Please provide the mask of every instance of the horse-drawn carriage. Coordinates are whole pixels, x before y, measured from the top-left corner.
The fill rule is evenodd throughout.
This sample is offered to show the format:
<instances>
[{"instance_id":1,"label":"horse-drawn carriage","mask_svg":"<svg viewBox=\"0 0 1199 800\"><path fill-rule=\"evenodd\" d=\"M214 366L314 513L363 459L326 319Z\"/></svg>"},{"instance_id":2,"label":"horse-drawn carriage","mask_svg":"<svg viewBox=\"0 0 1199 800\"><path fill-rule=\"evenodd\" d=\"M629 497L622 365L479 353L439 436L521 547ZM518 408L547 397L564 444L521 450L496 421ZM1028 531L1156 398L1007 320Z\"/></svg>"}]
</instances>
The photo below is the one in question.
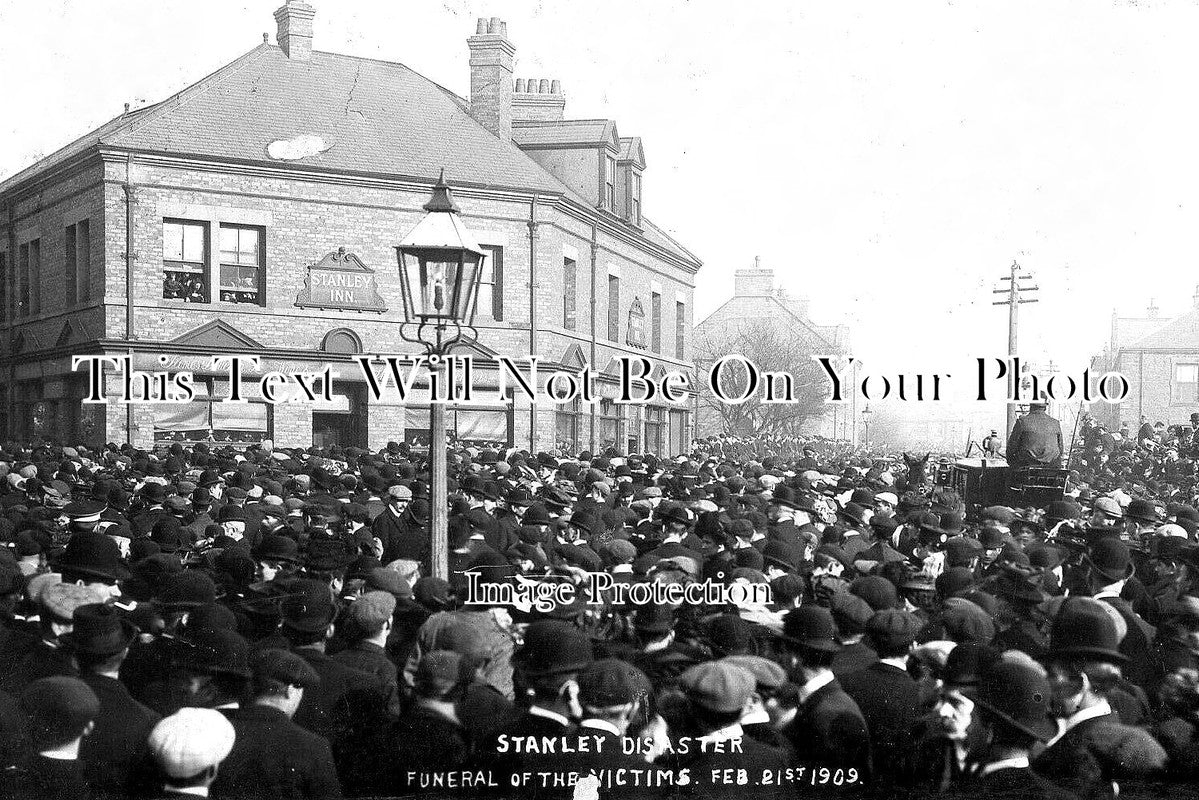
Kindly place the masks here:
<instances>
[{"instance_id":1,"label":"horse-drawn carriage","mask_svg":"<svg viewBox=\"0 0 1199 800\"><path fill-rule=\"evenodd\" d=\"M957 492L968 507L999 505L1011 507L1038 507L1063 498L1068 474L1068 470L1043 467L1011 467L1002 459L975 459L957 459L947 474L950 487Z\"/></svg>"}]
</instances>

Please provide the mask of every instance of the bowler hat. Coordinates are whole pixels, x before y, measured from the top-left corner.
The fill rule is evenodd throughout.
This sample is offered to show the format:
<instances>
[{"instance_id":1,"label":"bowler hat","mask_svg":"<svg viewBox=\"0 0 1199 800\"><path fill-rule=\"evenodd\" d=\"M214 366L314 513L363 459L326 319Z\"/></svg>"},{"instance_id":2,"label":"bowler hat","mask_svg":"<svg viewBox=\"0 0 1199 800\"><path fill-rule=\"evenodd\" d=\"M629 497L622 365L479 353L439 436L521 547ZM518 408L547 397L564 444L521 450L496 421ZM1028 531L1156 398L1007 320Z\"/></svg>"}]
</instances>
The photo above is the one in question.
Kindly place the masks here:
<instances>
[{"instance_id":1,"label":"bowler hat","mask_svg":"<svg viewBox=\"0 0 1199 800\"><path fill-rule=\"evenodd\" d=\"M68 572L109 582L114 582L127 576L128 572L122 563L119 547L108 535L92 532L80 532L72 535L60 557L51 564L57 572Z\"/></svg>"},{"instance_id":2,"label":"bowler hat","mask_svg":"<svg viewBox=\"0 0 1199 800\"><path fill-rule=\"evenodd\" d=\"M983 670L975 703L981 708L983 715L1041 741L1048 741L1057 729L1049 717L1050 686L1045 676L1033 666L1011 661L1001 661Z\"/></svg>"},{"instance_id":3,"label":"bowler hat","mask_svg":"<svg viewBox=\"0 0 1199 800\"><path fill-rule=\"evenodd\" d=\"M117 654L129 646L136 635L138 629L113 607L102 603L93 603L76 607L73 613L73 626L71 631L62 635L59 639L79 653L97 656L108 656Z\"/></svg>"},{"instance_id":4,"label":"bowler hat","mask_svg":"<svg viewBox=\"0 0 1199 800\"><path fill-rule=\"evenodd\" d=\"M1137 521L1155 524L1161 521L1157 511L1151 502L1141 499L1134 499L1129 504L1125 512L1125 516L1130 519Z\"/></svg>"},{"instance_id":5,"label":"bowler hat","mask_svg":"<svg viewBox=\"0 0 1199 800\"><path fill-rule=\"evenodd\" d=\"M287 536L277 535L266 535L252 553L257 560L264 561L278 561L296 564L299 560L298 546L296 541Z\"/></svg>"},{"instance_id":6,"label":"bowler hat","mask_svg":"<svg viewBox=\"0 0 1199 800\"><path fill-rule=\"evenodd\" d=\"M581 671L594 661L591 640L575 626L556 620L539 620L529 625L525 632L523 643L513 658L524 674L537 677L557 675Z\"/></svg>"},{"instance_id":7,"label":"bowler hat","mask_svg":"<svg viewBox=\"0 0 1199 800\"><path fill-rule=\"evenodd\" d=\"M640 669L624 660L611 658L594 661L579 675L579 699L584 706L592 708L609 708L626 705L635 701L647 699L651 690L650 680Z\"/></svg>"},{"instance_id":8,"label":"bowler hat","mask_svg":"<svg viewBox=\"0 0 1199 800\"><path fill-rule=\"evenodd\" d=\"M304 633L318 633L325 630L332 621L336 611L328 583L320 580L305 579L294 582L290 595L283 601L281 610L284 626Z\"/></svg>"},{"instance_id":9,"label":"bowler hat","mask_svg":"<svg viewBox=\"0 0 1199 800\"><path fill-rule=\"evenodd\" d=\"M1048 655L1048 659L1067 659L1077 657L1120 664L1124 663L1129 659L1118 650L1119 638L1116 626L1108 614L1103 611L1085 606L1070 605L1063 608L1053 620Z\"/></svg>"},{"instance_id":10,"label":"bowler hat","mask_svg":"<svg viewBox=\"0 0 1199 800\"><path fill-rule=\"evenodd\" d=\"M666 633L673 630L675 622L674 609L667 605L646 605L638 607L634 615L633 626L636 631L659 634Z\"/></svg>"},{"instance_id":11,"label":"bowler hat","mask_svg":"<svg viewBox=\"0 0 1199 800\"><path fill-rule=\"evenodd\" d=\"M1135 569L1128 546L1117 538L1108 537L1100 539L1091 544L1086 560L1091 569L1112 583L1127 579L1133 575Z\"/></svg>"},{"instance_id":12,"label":"bowler hat","mask_svg":"<svg viewBox=\"0 0 1199 800\"><path fill-rule=\"evenodd\" d=\"M832 652L840 650L841 646L837 640L837 627L830 609L814 605L804 605L799 608L788 612L783 619L783 631L782 638L786 641L814 650Z\"/></svg>"}]
</instances>

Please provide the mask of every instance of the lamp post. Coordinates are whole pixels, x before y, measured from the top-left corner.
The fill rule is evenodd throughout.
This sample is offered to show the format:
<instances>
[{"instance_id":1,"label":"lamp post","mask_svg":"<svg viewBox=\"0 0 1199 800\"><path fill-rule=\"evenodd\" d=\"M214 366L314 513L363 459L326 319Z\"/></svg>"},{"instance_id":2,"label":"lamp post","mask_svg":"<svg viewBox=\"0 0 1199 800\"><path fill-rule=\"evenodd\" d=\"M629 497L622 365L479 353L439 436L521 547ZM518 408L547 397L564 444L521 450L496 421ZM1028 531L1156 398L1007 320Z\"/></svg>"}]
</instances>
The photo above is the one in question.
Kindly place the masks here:
<instances>
[{"instance_id":1,"label":"lamp post","mask_svg":"<svg viewBox=\"0 0 1199 800\"><path fill-rule=\"evenodd\" d=\"M862 416L864 429L863 434L863 444L865 447L869 447L869 424L870 416L873 412L871 411L868 402L861 413Z\"/></svg>"},{"instance_id":2,"label":"lamp post","mask_svg":"<svg viewBox=\"0 0 1199 800\"><path fill-rule=\"evenodd\" d=\"M454 346L478 337L472 325L485 254L462 222L442 170L431 197L423 208L427 212L396 248L404 310L400 333L403 340L424 346L429 372L441 367ZM445 398L434 397L430 380L430 424L431 572L434 577L448 579L448 517L445 404L453 393L453 386L444 386Z\"/></svg>"}]
</instances>

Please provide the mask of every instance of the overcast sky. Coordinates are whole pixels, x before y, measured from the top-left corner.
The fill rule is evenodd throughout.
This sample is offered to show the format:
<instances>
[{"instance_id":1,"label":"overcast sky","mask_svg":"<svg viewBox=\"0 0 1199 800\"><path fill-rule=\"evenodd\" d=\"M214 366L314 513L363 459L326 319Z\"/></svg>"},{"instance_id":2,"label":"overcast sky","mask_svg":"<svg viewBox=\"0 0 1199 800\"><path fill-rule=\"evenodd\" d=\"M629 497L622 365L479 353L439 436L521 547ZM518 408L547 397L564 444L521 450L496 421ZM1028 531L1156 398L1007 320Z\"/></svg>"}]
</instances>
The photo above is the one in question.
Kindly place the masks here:
<instances>
[{"instance_id":1,"label":"overcast sky","mask_svg":"<svg viewBox=\"0 0 1199 800\"><path fill-rule=\"evenodd\" d=\"M1006 348L1006 308L991 306L993 288L1015 258L1035 276L1041 302L1022 307L1021 354L1079 371L1107 340L1112 309L1139 316L1152 298L1166 314L1188 310L1199 279L1199 126L1195 111L1199 56L1199 6L1191 2L843 2L795 3L614 0L587 2L316 0L315 49L401 62L462 95L468 94L467 38L478 16L501 16L517 49L517 76L558 78L567 94L567 117L616 119L621 136L641 135L647 156L644 210L703 260L695 301L701 318L731 295L733 270L751 266L755 255L776 271L792 295L809 294L815 321L850 325L857 355L876 371L959 371L975 355L1002 354ZM274 33L276 0L0 1L0 176L7 176L122 111L123 103L156 102L209 74Z\"/></svg>"}]
</instances>

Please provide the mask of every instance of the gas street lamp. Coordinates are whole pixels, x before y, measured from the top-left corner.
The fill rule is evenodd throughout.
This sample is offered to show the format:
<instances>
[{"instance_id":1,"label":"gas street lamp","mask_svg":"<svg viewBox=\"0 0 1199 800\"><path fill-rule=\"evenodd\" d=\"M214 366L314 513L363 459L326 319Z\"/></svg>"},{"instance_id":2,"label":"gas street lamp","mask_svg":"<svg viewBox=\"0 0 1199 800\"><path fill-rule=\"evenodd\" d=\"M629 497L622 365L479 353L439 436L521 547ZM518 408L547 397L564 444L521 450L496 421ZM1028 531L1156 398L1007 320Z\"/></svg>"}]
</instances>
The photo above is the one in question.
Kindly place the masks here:
<instances>
[{"instance_id":1,"label":"gas street lamp","mask_svg":"<svg viewBox=\"0 0 1199 800\"><path fill-rule=\"evenodd\" d=\"M430 372L438 368L454 346L478 338L472 325L485 254L461 220L442 169L431 198L423 207L427 213L396 248L404 310L400 331L402 339L424 347ZM434 577L448 579L448 519L445 400L435 397L430 390L430 439L431 571ZM446 387L447 396L453 387Z\"/></svg>"}]
</instances>

